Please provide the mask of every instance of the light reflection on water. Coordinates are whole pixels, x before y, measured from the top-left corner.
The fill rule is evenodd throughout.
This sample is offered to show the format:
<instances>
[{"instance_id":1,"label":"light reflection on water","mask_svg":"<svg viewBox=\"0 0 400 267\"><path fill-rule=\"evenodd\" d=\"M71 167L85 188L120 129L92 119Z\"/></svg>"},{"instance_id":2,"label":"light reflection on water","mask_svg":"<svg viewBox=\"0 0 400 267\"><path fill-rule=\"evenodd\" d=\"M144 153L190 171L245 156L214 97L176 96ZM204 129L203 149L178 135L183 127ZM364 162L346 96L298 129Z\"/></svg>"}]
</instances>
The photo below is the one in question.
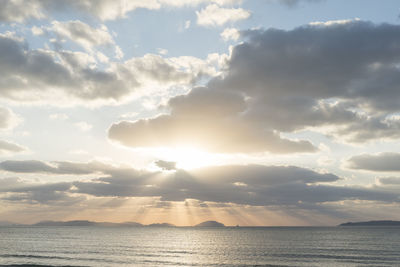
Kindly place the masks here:
<instances>
[{"instance_id":1,"label":"light reflection on water","mask_svg":"<svg viewBox=\"0 0 400 267\"><path fill-rule=\"evenodd\" d=\"M317 266L400 266L400 228L390 227L382 228L364 227L327 227L321 228L313 227L219 228L162 228L140 227L136 228L90 227L0 227L0 265L21 264L82 266L122 266L126 265L145 266Z\"/></svg>"}]
</instances>

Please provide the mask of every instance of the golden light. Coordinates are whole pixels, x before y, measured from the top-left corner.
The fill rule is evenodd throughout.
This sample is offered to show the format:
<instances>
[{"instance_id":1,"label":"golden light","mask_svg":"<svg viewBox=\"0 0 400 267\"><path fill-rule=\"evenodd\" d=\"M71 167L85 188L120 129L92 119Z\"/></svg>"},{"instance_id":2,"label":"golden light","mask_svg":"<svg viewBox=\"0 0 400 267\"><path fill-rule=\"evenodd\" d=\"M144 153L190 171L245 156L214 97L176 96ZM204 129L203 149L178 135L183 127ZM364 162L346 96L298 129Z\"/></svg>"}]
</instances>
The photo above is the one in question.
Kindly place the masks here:
<instances>
[{"instance_id":1,"label":"golden light","mask_svg":"<svg viewBox=\"0 0 400 267\"><path fill-rule=\"evenodd\" d=\"M171 161L176 162L176 167L179 169L193 169L213 165L218 162L217 155L209 153L201 149L194 146L178 146L180 147L166 148L159 148L155 151L155 155L161 159L167 161Z\"/></svg>"}]
</instances>

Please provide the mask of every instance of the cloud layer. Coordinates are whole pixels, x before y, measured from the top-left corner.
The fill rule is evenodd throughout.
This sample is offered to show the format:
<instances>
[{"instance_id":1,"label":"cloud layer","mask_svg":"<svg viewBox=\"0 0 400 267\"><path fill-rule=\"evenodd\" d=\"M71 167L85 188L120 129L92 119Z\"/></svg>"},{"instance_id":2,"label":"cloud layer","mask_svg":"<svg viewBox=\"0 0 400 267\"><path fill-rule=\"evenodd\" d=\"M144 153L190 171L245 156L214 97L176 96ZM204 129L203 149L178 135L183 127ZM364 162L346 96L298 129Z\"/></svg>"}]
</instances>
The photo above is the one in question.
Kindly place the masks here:
<instances>
[{"instance_id":1,"label":"cloud layer","mask_svg":"<svg viewBox=\"0 0 400 267\"><path fill-rule=\"evenodd\" d=\"M362 170L366 170L380 172L400 172L400 153L386 152L384 153L380 153L375 155L367 154L360 155L351 157L346 163L349 168L353 169Z\"/></svg>"},{"instance_id":2,"label":"cloud layer","mask_svg":"<svg viewBox=\"0 0 400 267\"><path fill-rule=\"evenodd\" d=\"M2 179L2 192L15 193L26 193L28 197L43 193L42 201L46 202L59 195L66 197L73 193L101 197L158 197L165 201L183 201L187 199L194 199L222 203L231 203L260 206L293 206L297 207L353 199L392 202L399 202L397 194L377 189L371 189L360 187L335 186L328 183L339 181L339 177L326 173L320 173L307 169L291 166L264 166L260 165L207 167L190 171L178 170L171 172L161 172L141 171L125 166L113 166L98 162L81 163L67 162L59 162L49 163L37 161L5 161L0 164L1 169L9 172L22 173L45 173L51 175L69 174L74 175L84 175L91 174L100 176L86 180L77 180L73 182L40 184L28 184L17 179ZM164 168L167 164L168 170L172 169L169 162L157 162ZM51 199L44 199L47 195Z\"/></svg>"},{"instance_id":3,"label":"cloud layer","mask_svg":"<svg viewBox=\"0 0 400 267\"><path fill-rule=\"evenodd\" d=\"M147 54L142 57L133 58L123 62L112 62L105 68L98 67L96 59L90 54L59 49L55 51L42 49L29 49L24 41L10 35L0 35L0 69L3 74L0 78L0 98L16 101L37 102L41 104L55 104L70 105L74 103L84 103L88 104L117 101L123 102L135 93L139 94L147 93L171 86L186 86L192 84L199 78L217 73L213 58L203 60L195 57L186 57L164 58L158 55ZM82 27L81 22L68 22L63 24L55 24L57 29L61 25L66 28L63 34L91 50L93 46L113 43L107 33L104 40L97 39L97 29ZM70 25L77 26L80 30L70 29ZM95 30L95 35L85 30ZM80 34L80 38L75 37Z\"/></svg>"},{"instance_id":4,"label":"cloud layer","mask_svg":"<svg viewBox=\"0 0 400 267\"><path fill-rule=\"evenodd\" d=\"M103 21L108 20L112 20L126 17L127 13L141 8L143 9L156 10L165 7L173 7L196 6L202 4L210 4L215 3L219 5L231 5L241 3L241 0L149 0L145 1L139 0L87 0L83 1L79 0L32 0L27 2L19 0L2 0L1 3L2 8L0 11L0 21L13 22L23 22L30 19L40 19L52 13L71 12L86 13Z\"/></svg>"},{"instance_id":5,"label":"cloud layer","mask_svg":"<svg viewBox=\"0 0 400 267\"><path fill-rule=\"evenodd\" d=\"M310 129L326 134L347 142L362 143L380 139L399 139L400 119L395 114L400 111L398 83L399 72L397 65L400 59L400 26L387 24L377 25L357 20L340 23L323 24L303 26L289 31L273 29L242 32L247 41L234 47L226 72L222 77L212 79L206 88L196 88L186 96L179 96L170 100L168 105L172 114L135 122L123 121L111 126L108 137L123 144L135 147L158 146L197 145L216 152L255 152L268 151L276 153L305 152L316 151L312 144L307 141L288 140L280 137L281 133L294 132Z\"/></svg>"}]
</instances>

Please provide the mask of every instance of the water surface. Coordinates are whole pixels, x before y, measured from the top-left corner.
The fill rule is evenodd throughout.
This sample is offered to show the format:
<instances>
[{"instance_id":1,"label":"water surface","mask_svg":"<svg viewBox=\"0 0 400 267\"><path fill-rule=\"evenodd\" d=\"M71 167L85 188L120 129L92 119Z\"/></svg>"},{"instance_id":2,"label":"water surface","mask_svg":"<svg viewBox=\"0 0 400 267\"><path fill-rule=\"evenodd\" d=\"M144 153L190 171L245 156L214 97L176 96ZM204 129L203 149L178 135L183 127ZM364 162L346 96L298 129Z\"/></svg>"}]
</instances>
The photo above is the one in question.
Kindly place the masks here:
<instances>
[{"instance_id":1,"label":"water surface","mask_svg":"<svg viewBox=\"0 0 400 267\"><path fill-rule=\"evenodd\" d=\"M202 228L102 227L0 227L0 265L26 264L35 265L70 266L262 266L400 266L400 227L271 227L249 228Z\"/></svg>"}]
</instances>

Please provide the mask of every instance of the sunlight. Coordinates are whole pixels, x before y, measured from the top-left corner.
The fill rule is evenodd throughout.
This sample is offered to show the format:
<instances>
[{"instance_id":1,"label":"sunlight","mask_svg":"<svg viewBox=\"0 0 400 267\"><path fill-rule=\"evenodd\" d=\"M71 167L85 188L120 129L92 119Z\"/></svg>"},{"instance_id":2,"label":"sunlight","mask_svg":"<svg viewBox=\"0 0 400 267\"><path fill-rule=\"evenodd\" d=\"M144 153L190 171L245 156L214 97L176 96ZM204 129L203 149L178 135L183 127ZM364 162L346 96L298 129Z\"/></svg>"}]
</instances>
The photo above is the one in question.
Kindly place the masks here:
<instances>
[{"instance_id":1,"label":"sunlight","mask_svg":"<svg viewBox=\"0 0 400 267\"><path fill-rule=\"evenodd\" d=\"M176 162L176 167L179 169L192 169L199 168L215 164L216 159L214 155L207 152L196 147L192 146L178 146L180 147L168 148L163 148L157 149L157 154L163 160Z\"/></svg>"}]
</instances>

